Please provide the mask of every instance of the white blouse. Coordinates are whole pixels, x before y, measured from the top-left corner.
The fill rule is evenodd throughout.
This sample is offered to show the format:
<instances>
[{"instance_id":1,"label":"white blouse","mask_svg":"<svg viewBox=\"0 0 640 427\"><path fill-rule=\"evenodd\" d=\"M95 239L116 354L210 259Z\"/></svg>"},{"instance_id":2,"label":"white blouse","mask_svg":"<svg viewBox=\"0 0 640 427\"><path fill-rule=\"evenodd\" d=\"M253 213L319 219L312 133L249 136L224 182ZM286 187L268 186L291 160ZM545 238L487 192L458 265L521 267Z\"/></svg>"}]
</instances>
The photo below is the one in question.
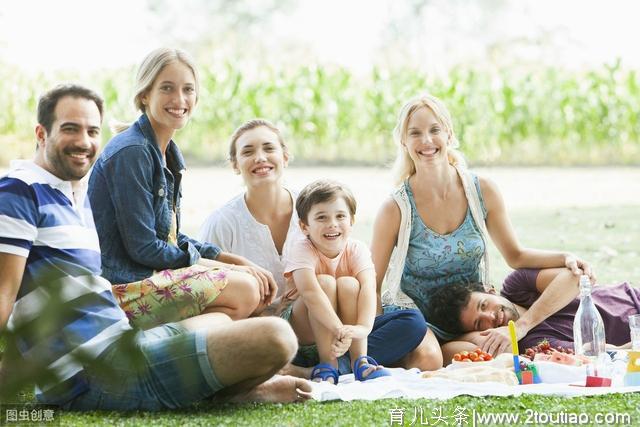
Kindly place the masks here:
<instances>
[{"instance_id":1,"label":"white blouse","mask_svg":"<svg viewBox=\"0 0 640 427\"><path fill-rule=\"evenodd\" d=\"M211 213L200 228L198 240L213 243L219 246L223 251L243 256L258 265L264 268L272 273L278 285L278 297L285 291L284 262L294 241L302 235L299 225L298 217L295 208L295 194L287 189L291 196L294 206L283 249L281 255L277 251L268 226L259 222L253 217L248 208L243 193L233 198L223 206Z\"/></svg>"}]
</instances>

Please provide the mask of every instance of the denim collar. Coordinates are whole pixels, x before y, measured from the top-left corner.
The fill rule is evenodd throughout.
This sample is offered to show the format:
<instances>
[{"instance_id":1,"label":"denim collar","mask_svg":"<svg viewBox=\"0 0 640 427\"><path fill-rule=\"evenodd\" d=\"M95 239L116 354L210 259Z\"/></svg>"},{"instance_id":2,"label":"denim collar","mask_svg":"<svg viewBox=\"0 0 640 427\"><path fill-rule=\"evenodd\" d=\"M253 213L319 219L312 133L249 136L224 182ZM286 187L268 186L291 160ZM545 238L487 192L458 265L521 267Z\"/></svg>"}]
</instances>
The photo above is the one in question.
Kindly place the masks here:
<instances>
[{"instance_id":1,"label":"denim collar","mask_svg":"<svg viewBox=\"0 0 640 427\"><path fill-rule=\"evenodd\" d=\"M136 122L145 138L153 147L153 148L162 159L162 154L157 143L154 132L148 117L144 112ZM185 161L177 145L173 140L170 140L167 150L167 157L171 157L176 167L176 170L181 172L185 170Z\"/></svg>"}]
</instances>

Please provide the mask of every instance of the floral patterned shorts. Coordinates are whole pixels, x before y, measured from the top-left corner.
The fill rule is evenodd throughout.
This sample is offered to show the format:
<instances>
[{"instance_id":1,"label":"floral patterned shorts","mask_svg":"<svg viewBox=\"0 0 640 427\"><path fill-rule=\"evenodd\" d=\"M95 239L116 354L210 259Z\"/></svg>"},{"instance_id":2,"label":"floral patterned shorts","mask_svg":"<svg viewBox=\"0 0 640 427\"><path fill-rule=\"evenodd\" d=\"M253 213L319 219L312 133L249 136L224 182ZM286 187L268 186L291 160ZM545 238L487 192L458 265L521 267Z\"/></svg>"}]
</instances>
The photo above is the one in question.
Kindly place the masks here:
<instances>
[{"instance_id":1,"label":"floral patterned shorts","mask_svg":"<svg viewBox=\"0 0 640 427\"><path fill-rule=\"evenodd\" d=\"M198 315L217 298L228 283L227 269L207 267L198 264L181 269L160 271L148 278L133 283L112 285L112 290L120 306L124 310L133 326L142 329L148 329L165 323L174 322Z\"/></svg>"}]
</instances>

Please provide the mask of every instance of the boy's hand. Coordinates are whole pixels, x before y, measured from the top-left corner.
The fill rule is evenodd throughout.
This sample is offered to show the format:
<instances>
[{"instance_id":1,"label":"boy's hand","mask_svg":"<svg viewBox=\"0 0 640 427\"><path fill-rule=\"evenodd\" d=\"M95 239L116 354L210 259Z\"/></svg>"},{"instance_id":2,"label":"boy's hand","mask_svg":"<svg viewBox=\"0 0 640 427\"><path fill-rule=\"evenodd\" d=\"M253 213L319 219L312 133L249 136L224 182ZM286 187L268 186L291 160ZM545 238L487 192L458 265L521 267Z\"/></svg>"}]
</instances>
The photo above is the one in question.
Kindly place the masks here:
<instances>
[{"instance_id":1,"label":"boy's hand","mask_svg":"<svg viewBox=\"0 0 640 427\"><path fill-rule=\"evenodd\" d=\"M334 356L338 357L344 354L350 348L352 341L352 335L348 325L345 325L340 328L335 336L331 346L331 350Z\"/></svg>"},{"instance_id":2,"label":"boy's hand","mask_svg":"<svg viewBox=\"0 0 640 427\"><path fill-rule=\"evenodd\" d=\"M357 340L366 338L368 336L369 332L364 326L358 325L345 325L344 328L346 328L349 332L352 339Z\"/></svg>"}]
</instances>

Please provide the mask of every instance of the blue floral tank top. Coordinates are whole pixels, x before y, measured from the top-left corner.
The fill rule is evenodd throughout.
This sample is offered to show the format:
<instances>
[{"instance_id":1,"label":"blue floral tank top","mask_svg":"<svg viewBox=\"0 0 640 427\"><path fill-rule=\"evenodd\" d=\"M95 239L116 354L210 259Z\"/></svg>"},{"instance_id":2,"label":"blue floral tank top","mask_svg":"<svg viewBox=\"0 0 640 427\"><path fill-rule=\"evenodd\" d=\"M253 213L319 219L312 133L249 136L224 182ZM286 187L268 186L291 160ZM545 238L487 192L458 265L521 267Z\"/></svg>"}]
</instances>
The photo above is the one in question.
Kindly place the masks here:
<instances>
[{"instance_id":1,"label":"blue floral tank top","mask_svg":"<svg viewBox=\"0 0 640 427\"><path fill-rule=\"evenodd\" d=\"M412 299L428 321L427 306L431 290L455 282L480 281L479 265L486 249L480 231L474 221L469 208L463 221L457 229L447 234L439 234L426 226L417 211L413 194L407 179L404 184L411 206L411 231L407 255L401 281L401 290ZM473 180L479 195L484 218L486 218L486 210L479 185L478 177L473 174Z\"/></svg>"}]
</instances>

